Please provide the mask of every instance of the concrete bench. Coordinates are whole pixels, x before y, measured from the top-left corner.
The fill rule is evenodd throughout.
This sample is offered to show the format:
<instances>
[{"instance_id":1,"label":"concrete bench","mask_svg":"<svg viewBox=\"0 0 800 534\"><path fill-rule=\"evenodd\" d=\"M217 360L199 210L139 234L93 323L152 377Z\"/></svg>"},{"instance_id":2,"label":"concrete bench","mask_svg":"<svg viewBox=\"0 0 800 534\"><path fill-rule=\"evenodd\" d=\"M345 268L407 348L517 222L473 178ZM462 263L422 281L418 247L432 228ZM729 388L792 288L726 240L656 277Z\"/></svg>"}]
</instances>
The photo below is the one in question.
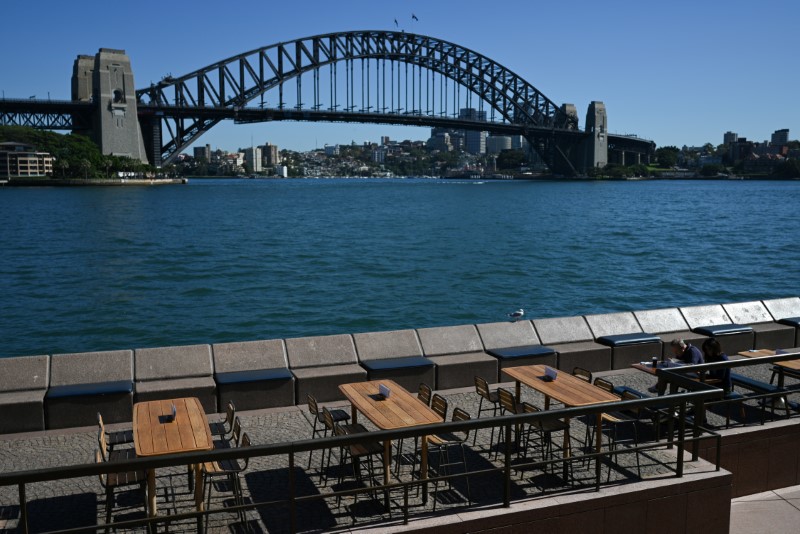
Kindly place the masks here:
<instances>
[{"instance_id":1,"label":"concrete bench","mask_svg":"<svg viewBox=\"0 0 800 534\"><path fill-rule=\"evenodd\" d=\"M218 406L224 410L230 400L238 410L248 410L295 405L295 383L294 376L289 370L283 339L213 344L214 377L217 385Z\"/></svg>"},{"instance_id":2,"label":"concrete bench","mask_svg":"<svg viewBox=\"0 0 800 534\"><path fill-rule=\"evenodd\" d=\"M213 378L213 365L210 345L190 345L167 347L138 349L134 350L135 387L135 402L186 397L198 397L206 413L217 413L216 383Z\"/></svg>"},{"instance_id":3,"label":"concrete bench","mask_svg":"<svg viewBox=\"0 0 800 534\"><path fill-rule=\"evenodd\" d=\"M436 365L436 389L447 389L474 386L474 375L492 378L498 376L498 360L485 353L483 344L474 325L458 325L460 326L426 328L417 330L424 355L433 361Z\"/></svg>"},{"instance_id":4,"label":"concrete bench","mask_svg":"<svg viewBox=\"0 0 800 534\"><path fill-rule=\"evenodd\" d=\"M45 398L46 425L48 429L90 426L97 425L97 411L102 414L105 423L131 422L132 418L133 387L133 351L129 350L52 355L51 360L50 386Z\"/></svg>"},{"instance_id":5,"label":"concrete bench","mask_svg":"<svg viewBox=\"0 0 800 534\"><path fill-rule=\"evenodd\" d=\"M592 372L604 371L612 369L611 348L595 342L594 337L584 317L574 316L575 317L539 319L532 320L541 343L555 350L558 354L558 369L571 373L575 367L580 367Z\"/></svg>"},{"instance_id":6,"label":"concrete bench","mask_svg":"<svg viewBox=\"0 0 800 534\"><path fill-rule=\"evenodd\" d=\"M630 367L634 363L650 359L654 356L658 357L662 355L662 343L659 337L642 331L640 326L632 312L621 312L617 313L588 315L585 318L594 336L597 343L611 347L612 351L611 362L611 369L622 369Z\"/></svg>"},{"instance_id":7,"label":"concrete bench","mask_svg":"<svg viewBox=\"0 0 800 534\"><path fill-rule=\"evenodd\" d=\"M739 303L723 304L724 309L734 324L740 324L750 326L754 333L754 347L761 349L773 349L794 346L796 331L793 326L775 322L764 304L759 301L753 301Z\"/></svg>"},{"instance_id":8,"label":"concrete bench","mask_svg":"<svg viewBox=\"0 0 800 534\"><path fill-rule=\"evenodd\" d=\"M392 379L410 392L416 392L420 383L424 382L431 387L435 387L436 381L436 368L433 361L423 356L421 346L414 330L391 331L354 334L353 338L360 363L367 371L369 380Z\"/></svg>"},{"instance_id":9,"label":"concrete bench","mask_svg":"<svg viewBox=\"0 0 800 534\"><path fill-rule=\"evenodd\" d=\"M40 431L45 429L44 411L44 399L49 377L49 356L43 355L7 358L0 358L0 434L33 431Z\"/></svg>"},{"instance_id":10,"label":"concrete bench","mask_svg":"<svg viewBox=\"0 0 800 534\"><path fill-rule=\"evenodd\" d=\"M312 395L320 402L326 402L346 399L337 387L341 384L363 381L367 380L367 371L359 365L352 337L348 333L328 336L293 338L285 340L290 369L297 379L295 404L305 404L308 393Z\"/></svg>"},{"instance_id":11,"label":"concrete bench","mask_svg":"<svg viewBox=\"0 0 800 534\"><path fill-rule=\"evenodd\" d=\"M476 325L483 344L487 353L497 358L499 367L497 380L502 382L508 379L502 376L502 369L517 366L540 364L556 367L557 363L557 354L554 349L542 346L531 322L526 321L489 323Z\"/></svg>"},{"instance_id":12,"label":"concrete bench","mask_svg":"<svg viewBox=\"0 0 800 534\"><path fill-rule=\"evenodd\" d=\"M707 336L692 332L678 308L664 308L651 310L635 311L633 313L643 331L656 335L662 342L662 356L669 357L674 357L671 347L671 341L675 339L681 339L699 349Z\"/></svg>"},{"instance_id":13,"label":"concrete bench","mask_svg":"<svg viewBox=\"0 0 800 534\"><path fill-rule=\"evenodd\" d=\"M753 349L754 335L752 328L741 325L734 325L722 306L718 305L706 305L680 308L682 314L693 332L710 337L716 337L720 343L724 352L728 354L734 354L738 352Z\"/></svg>"},{"instance_id":14,"label":"concrete bench","mask_svg":"<svg viewBox=\"0 0 800 534\"><path fill-rule=\"evenodd\" d=\"M774 320L781 324L795 327L795 340L792 346L796 346L800 345L800 297L785 298L766 300L762 301L765 306Z\"/></svg>"}]
</instances>

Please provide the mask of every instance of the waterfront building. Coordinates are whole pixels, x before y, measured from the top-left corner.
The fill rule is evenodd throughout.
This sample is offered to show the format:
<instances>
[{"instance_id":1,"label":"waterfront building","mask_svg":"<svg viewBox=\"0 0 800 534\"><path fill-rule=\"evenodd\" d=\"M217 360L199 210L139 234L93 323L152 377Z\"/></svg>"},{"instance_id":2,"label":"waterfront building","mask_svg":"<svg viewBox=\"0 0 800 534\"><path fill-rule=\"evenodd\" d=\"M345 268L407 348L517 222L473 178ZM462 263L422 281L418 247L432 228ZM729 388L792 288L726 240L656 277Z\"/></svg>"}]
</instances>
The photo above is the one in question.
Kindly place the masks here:
<instances>
[{"instance_id":1,"label":"waterfront building","mask_svg":"<svg viewBox=\"0 0 800 534\"><path fill-rule=\"evenodd\" d=\"M14 142L5 142L0 144L0 177L6 178L11 177L19 177L52 176L54 159L51 154L44 152L37 152L33 146L22 143Z\"/></svg>"},{"instance_id":2,"label":"waterfront building","mask_svg":"<svg viewBox=\"0 0 800 534\"><path fill-rule=\"evenodd\" d=\"M193 151L193 155L196 160L204 160L209 163L211 162L211 148L209 144L203 145L205 146L194 147Z\"/></svg>"},{"instance_id":3,"label":"waterfront building","mask_svg":"<svg viewBox=\"0 0 800 534\"><path fill-rule=\"evenodd\" d=\"M244 149L244 160L251 172L260 172L263 170L262 163L262 154L261 147L251 147Z\"/></svg>"},{"instance_id":4,"label":"waterfront building","mask_svg":"<svg viewBox=\"0 0 800 534\"><path fill-rule=\"evenodd\" d=\"M276 175L283 178L287 178L288 176L288 167L284 165L275 165L274 170Z\"/></svg>"},{"instance_id":5,"label":"waterfront building","mask_svg":"<svg viewBox=\"0 0 800 534\"><path fill-rule=\"evenodd\" d=\"M336 156L340 155L340 148L338 144L334 145L327 145L327 143L324 147L325 154L328 156Z\"/></svg>"},{"instance_id":6,"label":"waterfront building","mask_svg":"<svg viewBox=\"0 0 800 534\"><path fill-rule=\"evenodd\" d=\"M281 162L280 157L278 146L270 143L266 143L261 147L262 155L262 164L264 168L272 168Z\"/></svg>"}]
</instances>

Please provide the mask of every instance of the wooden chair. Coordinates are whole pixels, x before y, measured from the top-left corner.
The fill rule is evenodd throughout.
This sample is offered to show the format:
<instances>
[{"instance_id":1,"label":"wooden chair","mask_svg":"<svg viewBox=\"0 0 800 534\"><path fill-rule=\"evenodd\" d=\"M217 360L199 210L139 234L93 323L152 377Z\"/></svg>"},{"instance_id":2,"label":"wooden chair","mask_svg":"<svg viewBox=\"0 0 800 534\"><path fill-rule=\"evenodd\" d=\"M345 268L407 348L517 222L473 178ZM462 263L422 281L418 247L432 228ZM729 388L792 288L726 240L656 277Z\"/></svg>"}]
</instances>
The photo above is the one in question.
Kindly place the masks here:
<instances>
[{"instance_id":1,"label":"wooden chair","mask_svg":"<svg viewBox=\"0 0 800 534\"><path fill-rule=\"evenodd\" d=\"M475 389L480 398L477 417L480 418L482 413L491 411L493 417L496 416L499 408L499 397L497 391L491 391L487 381L483 378L479 376L475 376L474 379ZM494 427L491 428L490 444L494 443ZM477 437L477 430L473 436L473 447L476 443ZM488 403L487 408L483 407L484 400Z\"/></svg>"},{"instance_id":2,"label":"wooden chair","mask_svg":"<svg viewBox=\"0 0 800 534\"><path fill-rule=\"evenodd\" d=\"M320 410L316 399L312 394L307 394L307 404L309 412L312 416L313 420L312 434L311 438L313 439L319 436L323 437L327 436L329 431L333 434L333 426L329 429L325 423L323 414ZM344 421L349 421L350 415L344 410L338 409L328 410L335 424ZM310 468L314 451L309 451L308 468ZM320 428L317 427L319 423Z\"/></svg>"},{"instance_id":3,"label":"wooden chair","mask_svg":"<svg viewBox=\"0 0 800 534\"><path fill-rule=\"evenodd\" d=\"M574 367L572 373L573 375L590 383L592 383L592 373L584 368L578 367Z\"/></svg>"},{"instance_id":4,"label":"wooden chair","mask_svg":"<svg viewBox=\"0 0 800 534\"><path fill-rule=\"evenodd\" d=\"M535 435L538 439L541 450L541 456L542 460L546 460L553 456L553 446L552 434L556 432L565 432L569 430L569 424L561 419L548 419L543 421L537 421L529 424L524 437L523 447L524 455L527 456L527 451L530 446L531 438L531 434ZM542 411L540 408L527 402L523 402L522 407L522 413L538 413ZM548 470L547 464L545 466L544 471Z\"/></svg>"},{"instance_id":5,"label":"wooden chair","mask_svg":"<svg viewBox=\"0 0 800 534\"><path fill-rule=\"evenodd\" d=\"M469 436L469 431L456 432L427 436L429 447L429 457L437 459L436 463L435 472L436 476L444 476L448 475L449 468L459 465L463 466L464 472L468 472L466 457L465 446ZM452 417L452 421L466 421L470 420L469 414L460 408L455 408ZM450 448L458 447L461 452L461 460L454 462L450 460L449 454ZM467 492L468 505L471 505L471 495L469 483L469 476L465 476ZM436 511L436 496L438 493L438 480L434 484L434 499L433 510ZM452 488L452 483L448 480L448 487ZM429 473L432 468L432 464L429 464Z\"/></svg>"},{"instance_id":6,"label":"wooden chair","mask_svg":"<svg viewBox=\"0 0 800 534\"><path fill-rule=\"evenodd\" d=\"M137 471L121 472L113 472L99 475L100 482L105 491L106 532L108 532L112 517L112 510L115 503L115 490L123 488L129 488L138 485L142 492L145 515L147 512L147 499L145 494L146 482L146 473L142 470ZM107 460L102 448L96 450L95 459L97 464L105 463Z\"/></svg>"},{"instance_id":7,"label":"wooden chair","mask_svg":"<svg viewBox=\"0 0 800 534\"><path fill-rule=\"evenodd\" d=\"M432 391L431 387L424 383L420 383L419 385L417 398L422 402L428 406L430 406L431 402L432 395Z\"/></svg>"},{"instance_id":8,"label":"wooden chair","mask_svg":"<svg viewBox=\"0 0 800 534\"><path fill-rule=\"evenodd\" d=\"M234 495L234 504L238 506L244 504L243 493L241 485L240 474L248 468L249 458L244 458L240 461L238 458L203 463L202 469L204 476L204 480L203 493L207 492L206 510L210 509L211 496L215 481L221 478L227 478L231 489ZM247 433L243 433L238 448L244 448L248 447L252 444ZM244 526L246 523L246 518L243 509L236 512ZM205 521L205 530L208 531L208 521Z\"/></svg>"},{"instance_id":9,"label":"wooden chair","mask_svg":"<svg viewBox=\"0 0 800 534\"><path fill-rule=\"evenodd\" d=\"M374 466L373 458L377 456L379 465L383 465L383 457L384 447L383 443L372 440L365 441L345 446L340 448L340 464L338 484L341 485L344 479L344 470L340 468L350 462L352 466L353 475L357 482L362 480L361 467L365 458L370 482L374 481L376 476ZM350 424L348 425L335 425L335 435L369 434L369 432L362 424ZM354 504L358 501L358 494L355 494L354 499ZM341 496L337 500L337 506L341 500Z\"/></svg>"},{"instance_id":10,"label":"wooden chair","mask_svg":"<svg viewBox=\"0 0 800 534\"><path fill-rule=\"evenodd\" d=\"M211 427L212 433L224 438L232 432L236 414L236 409L233 401L229 401L226 407L225 416L224 420L213 424Z\"/></svg>"},{"instance_id":11,"label":"wooden chair","mask_svg":"<svg viewBox=\"0 0 800 534\"><path fill-rule=\"evenodd\" d=\"M132 429L125 429L114 431L108 431L105 427L101 413L97 411L97 421L99 430L105 437L107 449L104 453L104 455L108 452L113 451L115 446L134 443L133 434Z\"/></svg>"}]
</instances>

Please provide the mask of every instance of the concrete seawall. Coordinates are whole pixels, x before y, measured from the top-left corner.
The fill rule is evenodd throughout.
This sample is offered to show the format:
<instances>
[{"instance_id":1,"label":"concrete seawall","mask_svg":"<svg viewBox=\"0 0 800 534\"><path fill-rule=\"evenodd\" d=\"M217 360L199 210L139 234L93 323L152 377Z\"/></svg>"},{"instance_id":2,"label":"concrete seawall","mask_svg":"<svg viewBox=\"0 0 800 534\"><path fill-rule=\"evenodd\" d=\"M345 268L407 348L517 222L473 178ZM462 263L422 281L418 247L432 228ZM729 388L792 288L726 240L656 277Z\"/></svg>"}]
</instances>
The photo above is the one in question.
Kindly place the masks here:
<instances>
[{"instance_id":1,"label":"concrete seawall","mask_svg":"<svg viewBox=\"0 0 800 534\"><path fill-rule=\"evenodd\" d=\"M577 366L593 372L627 368L630 364L668 353L670 339L680 338L699 345L709 334L718 337L728 355L754 348L786 348L800 346L800 296L770 300L507 322L217 344L0 358L0 434L93 425L99 411L107 423L131 421L133 402L189 396L199 397L207 413L219 412L230 400L244 410L305 404L308 393L323 402L343 399L337 384L362 380L391 378L411 391L422 381L439 390L472 386L475 374L492 383L501 380L504 367L542 363L570 373Z\"/></svg>"}]
</instances>

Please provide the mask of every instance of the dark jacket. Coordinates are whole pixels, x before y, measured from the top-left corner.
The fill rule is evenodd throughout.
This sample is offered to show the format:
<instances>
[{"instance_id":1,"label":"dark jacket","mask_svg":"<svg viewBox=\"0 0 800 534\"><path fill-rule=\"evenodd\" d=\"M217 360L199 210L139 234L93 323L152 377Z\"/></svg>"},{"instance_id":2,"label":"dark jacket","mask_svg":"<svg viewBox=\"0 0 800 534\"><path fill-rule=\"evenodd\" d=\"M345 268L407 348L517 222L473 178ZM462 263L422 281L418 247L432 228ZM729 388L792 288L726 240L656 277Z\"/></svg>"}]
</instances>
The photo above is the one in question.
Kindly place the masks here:
<instances>
[{"instance_id":1,"label":"dark jacket","mask_svg":"<svg viewBox=\"0 0 800 534\"><path fill-rule=\"evenodd\" d=\"M688 343L685 349L679 358L682 362L688 365L692 365L704 363L703 355L701 351L696 347Z\"/></svg>"},{"instance_id":2,"label":"dark jacket","mask_svg":"<svg viewBox=\"0 0 800 534\"><path fill-rule=\"evenodd\" d=\"M722 381L721 382L721 386L725 392L730 392L732 389L732 382L730 368L721 369L709 371L708 378ZM717 361L729 361L728 356L724 353L722 353L719 359L713 361L706 361L706 363L713 363Z\"/></svg>"}]
</instances>

